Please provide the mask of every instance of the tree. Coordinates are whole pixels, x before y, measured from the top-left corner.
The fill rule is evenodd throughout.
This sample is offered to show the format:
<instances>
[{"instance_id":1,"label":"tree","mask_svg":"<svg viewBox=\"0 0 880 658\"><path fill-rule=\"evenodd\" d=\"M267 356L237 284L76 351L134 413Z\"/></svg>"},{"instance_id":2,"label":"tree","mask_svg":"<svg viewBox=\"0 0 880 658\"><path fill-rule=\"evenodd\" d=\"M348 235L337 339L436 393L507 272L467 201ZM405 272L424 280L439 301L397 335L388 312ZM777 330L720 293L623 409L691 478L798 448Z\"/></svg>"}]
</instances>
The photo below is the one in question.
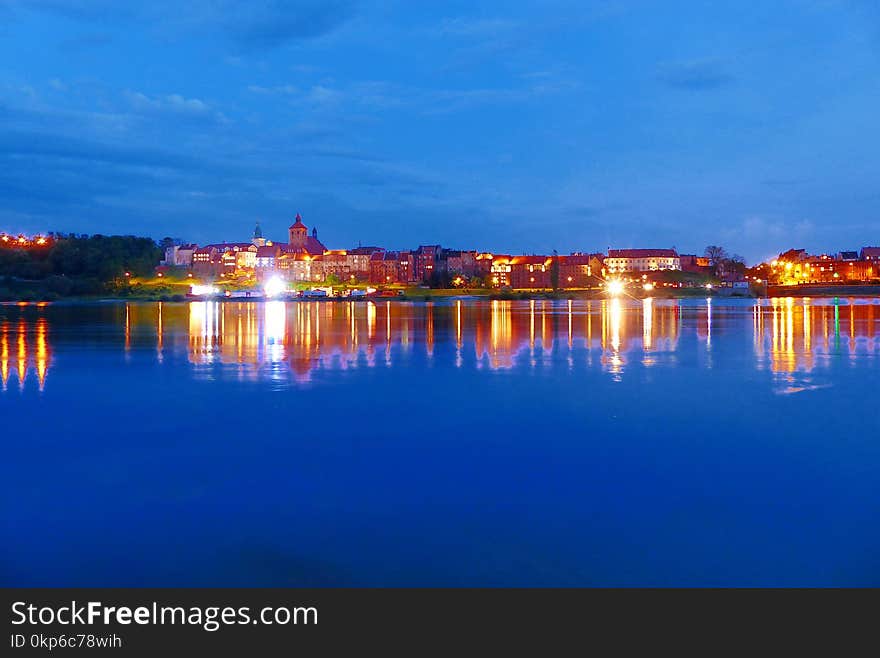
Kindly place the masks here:
<instances>
[{"instance_id":1,"label":"tree","mask_svg":"<svg viewBox=\"0 0 880 658\"><path fill-rule=\"evenodd\" d=\"M734 254L725 258L721 263L719 276L732 276L738 279L742 279L744 277L746 270L746 265L745 260L741 255Z\"/></svg>"},{"instance_id":2,"label":"tree","mask_svg":"<svg viewBox=\"0 0 880 658\"><path fill-rule=\"evenodd\" d=\"M716 266L722 262L727 256L727 252L723 247L715 245L711 245L706 247L704 254L709 260L711 266Z\"/></svg>"}]
</instances>

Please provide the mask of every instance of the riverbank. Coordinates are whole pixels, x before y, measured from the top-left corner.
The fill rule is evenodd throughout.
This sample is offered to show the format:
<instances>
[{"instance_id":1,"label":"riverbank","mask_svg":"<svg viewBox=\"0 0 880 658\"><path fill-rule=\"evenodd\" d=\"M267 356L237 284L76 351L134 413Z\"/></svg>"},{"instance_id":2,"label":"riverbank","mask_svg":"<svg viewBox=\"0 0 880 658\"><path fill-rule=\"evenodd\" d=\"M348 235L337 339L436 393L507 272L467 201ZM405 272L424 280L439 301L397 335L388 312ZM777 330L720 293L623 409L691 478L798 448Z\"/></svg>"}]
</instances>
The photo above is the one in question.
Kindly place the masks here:
<instances>
[{"instance_id":1,"label":"riverbank","mask_svg":"<svg viewBox=\"0 0 880 658\"><path fill-rule=\"evenodd\" d=\"M767 297L880 297L880 284L801 284L789 286L767 286Z\"/></svg>"},{"instance_id":2,"label":"riverbank","mask_svg":"<svg viewBox=\"0 0 880 658\"><path fill-rule=\"evenodd\" d=\"M622 293L622 297L636 299L652 298L657 299L727 298L790 297L880 297L880 285L819 285L771 286L765 289L734 290L727 288L656 288L652 290L628 289ZM481 298L491 300L540 300L603 299L609 296L604 288L549 290L509 290L452 288L448 289L433 289L417 287L390 288L395 294L353 298L343 297L313 298L308 301L362 301L366 299L377 301L437 301L456 298ZM89 294L62 294L49 289L31 287L23 291L0 290L0 302L96 302L100 301L183 302L197 300L187 294L190 282L163 282L136 283L111 291ZM218 301L236 302L247 301L262 301L262 298L247 299L218 297Z\"/></svg>"},{"instance_id":3,"label":"riverbank","mask_svg":"<svg viewBox=\"0 0 880 658\"><path fill-rule=\"evenodd\" d=\"M287 301L318 301L328 303L373 301L378 302L425 302L458 299L478 299L507 301L528 300L592 300L607 299L610 295L603 289L592 289L544 291L450 290L426 290L418 289L405 291L394 295L375 295L354 297L342 296L333 297L287 298ZM250 298L217 296L213 297L195 297L184 294L161 294L142 292L138 294L117 295L107 294L66 296L30 294L25 296L0 298L0 303L12 304L19 303L38 303L165 302L215 301L225 303L256 302L269 301L265 297L256 295ZM727 298L757 298L756 294L726 295L701 289L677 289L647 292L641 291L625 292L619 297L631 299L703 299L708 297Z\"/></svg>"}]
</instances>

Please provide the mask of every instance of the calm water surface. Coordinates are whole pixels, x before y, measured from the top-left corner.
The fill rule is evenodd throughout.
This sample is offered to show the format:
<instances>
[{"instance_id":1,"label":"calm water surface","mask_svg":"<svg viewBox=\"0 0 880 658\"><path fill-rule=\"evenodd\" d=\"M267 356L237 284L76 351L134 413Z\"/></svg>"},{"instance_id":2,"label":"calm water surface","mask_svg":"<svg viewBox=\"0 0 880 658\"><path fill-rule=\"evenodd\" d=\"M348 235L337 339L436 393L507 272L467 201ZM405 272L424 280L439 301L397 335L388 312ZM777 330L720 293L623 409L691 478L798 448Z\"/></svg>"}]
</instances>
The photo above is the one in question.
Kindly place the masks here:
<instances>
[{"instance_id":1,"label":"calm water surface","mask_svg":"<svg viewBox=\"0 0 880 658\"><path fill-rule=\"evenodd\" d=\"M880 300L716 300L503 302L468 300L440 302L107 304L0 306L0 410L3 428L1 585L279 585L880 585Z\"/></svg>"}]
</instances>

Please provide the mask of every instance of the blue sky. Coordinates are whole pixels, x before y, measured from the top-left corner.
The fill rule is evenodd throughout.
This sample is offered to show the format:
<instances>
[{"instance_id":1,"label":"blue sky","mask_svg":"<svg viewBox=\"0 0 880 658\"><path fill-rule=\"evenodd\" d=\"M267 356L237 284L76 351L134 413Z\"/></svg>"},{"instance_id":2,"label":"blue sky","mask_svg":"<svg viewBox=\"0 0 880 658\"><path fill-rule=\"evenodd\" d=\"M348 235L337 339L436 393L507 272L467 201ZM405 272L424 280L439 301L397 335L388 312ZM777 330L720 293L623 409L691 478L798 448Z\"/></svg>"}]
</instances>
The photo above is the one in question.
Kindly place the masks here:
<instances>
[{"instance_id":1,"label":"blue sky","mask_svg":"<svg viewBox=\"0 0 880 658\"><path fill-rule=\"evenodd\" d=\"M790 247L838 251L880 241L880 13L874 2L859 0L781 0L770 3L646 1L568 2L374 2L351 0L215 0L128 2L109 0L0 0L0 230L32 232L46 230L164 235L202 242L246 239L258 219L267 235L281 237L297 211L332 248L374 243L403 249L423 243L526 253L651 246L694 252L716 242L754 262Z\"/></svg>"}]
</instances>

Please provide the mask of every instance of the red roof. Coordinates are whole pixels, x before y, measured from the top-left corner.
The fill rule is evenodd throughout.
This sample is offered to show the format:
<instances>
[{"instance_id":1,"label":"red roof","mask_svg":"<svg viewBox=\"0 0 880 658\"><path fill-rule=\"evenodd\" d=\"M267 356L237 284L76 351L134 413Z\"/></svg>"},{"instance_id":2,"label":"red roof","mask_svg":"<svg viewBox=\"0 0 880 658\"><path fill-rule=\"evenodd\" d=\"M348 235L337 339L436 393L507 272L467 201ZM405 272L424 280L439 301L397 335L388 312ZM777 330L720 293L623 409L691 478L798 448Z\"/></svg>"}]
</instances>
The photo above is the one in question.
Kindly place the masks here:
<instances>
[{"instance_id":1,"label":"red roof","mask_svg":"<svg viewBox=\"0 0 880 658\"><path fill-rule=\"evenodd\" d=\"M298 212L296 215L294 224L289 227L290 229L297 228L301 228L307 230L307 228L302 221L301 215Z\"/></svg>"},{"instance_id":2,"label":"red roof","mask_svg":"<svg viewBox=\"0 0 880 658\"><path fill-rule=\"evenodd\" d=\"M257 258L266 258L275 257L279 251L278 247L274 245L270 246L266 245L257 248Z\"/></svg>"},{"instance_id":3,"label":"red roof","mask_svg":"<svg viewBox=\"0 0 880 658\"><path fill-rule=\"evenodd\" d=\"M537 255L520 255L512 258L510 262L511 265L542 265L549 264L551 259L549 256Z\"/></svg>"},{"instance_id":4,"label":"red roof","mask_svg":"<svg viewBox=\"0 0 880 658\"><path fill-rule=\"evenodd\" d=\"M677 252L673 249L609 249L608 258L649 258L653 257L670 258L678 257Z\"/></svg>"},{"instance_id":5,"label":"red roof","mask_svg":"<svg viewBox=\"0 0 880 658\"><path fill-rule=\"evenodd\" d=\"M591 258L591 256L584 254L571 254L573 255L562 256L558 256L560 264L573 265L589 265Z\"/></svg>"}]
</instances>

